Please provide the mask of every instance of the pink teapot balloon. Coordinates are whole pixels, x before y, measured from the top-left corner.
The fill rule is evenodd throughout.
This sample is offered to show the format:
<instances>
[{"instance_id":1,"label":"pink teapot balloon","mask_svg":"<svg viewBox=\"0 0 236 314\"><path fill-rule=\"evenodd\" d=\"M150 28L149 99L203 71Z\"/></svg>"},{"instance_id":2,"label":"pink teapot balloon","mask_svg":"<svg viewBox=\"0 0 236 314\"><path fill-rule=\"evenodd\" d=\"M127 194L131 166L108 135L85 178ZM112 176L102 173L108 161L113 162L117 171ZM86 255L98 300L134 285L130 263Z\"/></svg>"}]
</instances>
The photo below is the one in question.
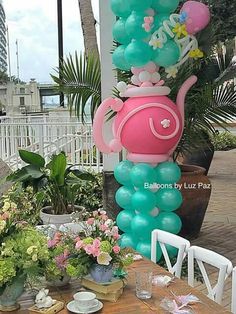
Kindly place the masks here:
<instances>
[{"instance_id":1,"label":"pink teapot balloon","mask_svg":"<svg viewBox=\"0 0 236 314\"><path fill-rule=\"evenodd\" d=\"M197 76L190 76L184 83L180 89L176 100L176 104L167 96L170 92L170 88L166 86L161 86L164 82L154 85L147 82L138 85L141 86L129 86L120 96L129 98L125 102L117 98L109 98L103 101L96 112L93 125L93 134L95 143L99 150L105 153L120 152L123 147L128 151L127 159L133 162L142 162L154 164L168 160L177 146L182 135L184 124L184 108L185 96L188 91L197 80ZM105 142L103 135L103 128L106 118L106 114L110 108L117 113L113 123L112 129L114 138L108 143Z\"/></svg>"}]
</instances>

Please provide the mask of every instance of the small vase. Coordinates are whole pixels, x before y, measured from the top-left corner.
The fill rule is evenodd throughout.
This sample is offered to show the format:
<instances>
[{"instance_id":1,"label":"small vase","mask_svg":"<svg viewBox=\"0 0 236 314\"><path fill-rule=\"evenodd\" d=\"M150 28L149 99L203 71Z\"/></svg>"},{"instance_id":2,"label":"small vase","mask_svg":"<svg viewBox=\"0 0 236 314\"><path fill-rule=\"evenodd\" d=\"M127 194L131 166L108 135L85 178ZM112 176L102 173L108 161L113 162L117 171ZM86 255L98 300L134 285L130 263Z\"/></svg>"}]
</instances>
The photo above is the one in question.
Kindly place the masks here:
<instances>
[{"instance_id":1,"label":"small vase","mask_svg":"<svg viewBox=\"0 0 236 314\"><path fill-rule=\"evenodd\" d=\"M59 278L51 279L53 278L47 279L47 284L52 287L61 287L69 284L69 283L71 279L71 277L65 273L66 274L64 274Z\"/></svg>"},{"instance_id":2,"label":"small vase","mask_svg":"<svg viewBox=\"0 0 236 314\"><path fill-rule=\"evenodd\" d=\"M113 269L112 264L106 265L93 264L90 269L90 274L94 281L98 282L99 283L103 283L110 282L112 278L113 274Z\"/></svg>"},{"instance_id":3,"label":"small vase","mask_svg":"<svg viewBox=\"0 0 236 314\"><path fill-rule=\"evenodd\" d=\"M6 287L0 296L0 311L7 312L16 310L20 307L18 303L17 304L17 299L21 296L24 290L24 286L26 278L26 276L24 275L18 275L18 276L14 278L11 284L6 286Z\"/></svg>"}]
</instances>

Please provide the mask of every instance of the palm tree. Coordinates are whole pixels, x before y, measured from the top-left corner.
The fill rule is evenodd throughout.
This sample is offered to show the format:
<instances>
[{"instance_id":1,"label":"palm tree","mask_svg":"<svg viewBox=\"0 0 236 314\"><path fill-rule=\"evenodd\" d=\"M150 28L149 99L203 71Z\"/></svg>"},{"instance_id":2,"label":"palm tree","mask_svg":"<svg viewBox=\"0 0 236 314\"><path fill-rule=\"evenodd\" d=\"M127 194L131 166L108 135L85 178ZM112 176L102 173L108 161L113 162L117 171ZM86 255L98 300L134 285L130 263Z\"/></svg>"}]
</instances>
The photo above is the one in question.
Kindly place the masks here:
<instances>
[{"instance_id":1,"label":"palm tree","mask_svg":"<svg viewBox=\"0 0 236 314\"><path fill-rule=\"evenodd\" d=\"M92 120L96 110L101 102L101 74L100 61L98 55L90 54L86 56L82 54L78 55L76 51L74 57L71 54L67 57L61 62L60 69L58 68L56 69L57 75L50 75L54 81L58 86L57 89L62 92L68 97L68 103L71 113L74 109L78 118L84 122L86 118L86 110L90 105L90 113Z\"/></svg>"},{"instance_id":2,"label":"palm tree","mask_svg":"<svg viewBox=\"0 0 236 314\"><path fill-rule=\"evenodd\" d=\"M99 55L98 48L96 32L96 27L95 29L96 21L93 12L91 2L91 0L78 0L79 7L80 11L81 23L83 34L85 50L86 57L89 54L93 54L97 56Z\"/></svg>"}]
</instances>

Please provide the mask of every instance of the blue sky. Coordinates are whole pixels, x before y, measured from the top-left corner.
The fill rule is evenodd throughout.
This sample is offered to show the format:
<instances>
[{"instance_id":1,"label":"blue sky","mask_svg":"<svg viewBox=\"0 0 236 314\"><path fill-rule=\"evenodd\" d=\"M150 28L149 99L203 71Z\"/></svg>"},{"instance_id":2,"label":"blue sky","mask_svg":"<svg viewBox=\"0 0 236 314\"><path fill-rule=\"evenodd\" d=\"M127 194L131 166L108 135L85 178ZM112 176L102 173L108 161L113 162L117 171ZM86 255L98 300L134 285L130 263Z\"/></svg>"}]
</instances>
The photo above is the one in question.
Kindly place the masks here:
<instances>
[{"instance_id":1,"label":"blue sky","mask_svg":"<svg viewBox=\"0 0 236 314\"><path fill-rule=\"evenodd\" d=\"M20 78L26 82L33 78L40 82L50 82L50 77L49 73L53 73L53 69L57 66L58 62L57 41L57 0L35 0L31 1L27 0L5 0L3 3L5 10L7 23L9 31L10 52L11 60L11 69L12 75L16 75L16 40L18 40L19 48ZM78 0L63 0L63 16L64 38L64 54L72 53L76 50L83 51L83 41L78 4ZM92 0L95 17L98 21L98 0Z\"/></svg>"}]
</instances>

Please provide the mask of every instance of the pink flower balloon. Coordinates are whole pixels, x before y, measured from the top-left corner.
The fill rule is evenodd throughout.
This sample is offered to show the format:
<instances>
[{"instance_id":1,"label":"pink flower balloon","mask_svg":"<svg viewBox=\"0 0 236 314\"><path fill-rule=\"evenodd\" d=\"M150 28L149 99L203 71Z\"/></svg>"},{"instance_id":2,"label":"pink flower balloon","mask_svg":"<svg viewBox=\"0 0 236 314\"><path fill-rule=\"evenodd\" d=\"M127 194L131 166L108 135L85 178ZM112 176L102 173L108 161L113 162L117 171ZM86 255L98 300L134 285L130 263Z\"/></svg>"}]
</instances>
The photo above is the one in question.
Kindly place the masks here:
<instances>
[{"instance_id":1,"label":"pink flower balloon","mask_svg":"<svg viewBox=\"0 0 236 314\"><path fill-rule=\"evenodd\" d=\"M204 4L197 1L189 1L185 2L181 10L181 14L183 12L187 13L187 18L185 23L186 25L187 32L190 34L196 34L207 26L210 20L210 12L208 7Z\"/></svg>"}]
</instances>

